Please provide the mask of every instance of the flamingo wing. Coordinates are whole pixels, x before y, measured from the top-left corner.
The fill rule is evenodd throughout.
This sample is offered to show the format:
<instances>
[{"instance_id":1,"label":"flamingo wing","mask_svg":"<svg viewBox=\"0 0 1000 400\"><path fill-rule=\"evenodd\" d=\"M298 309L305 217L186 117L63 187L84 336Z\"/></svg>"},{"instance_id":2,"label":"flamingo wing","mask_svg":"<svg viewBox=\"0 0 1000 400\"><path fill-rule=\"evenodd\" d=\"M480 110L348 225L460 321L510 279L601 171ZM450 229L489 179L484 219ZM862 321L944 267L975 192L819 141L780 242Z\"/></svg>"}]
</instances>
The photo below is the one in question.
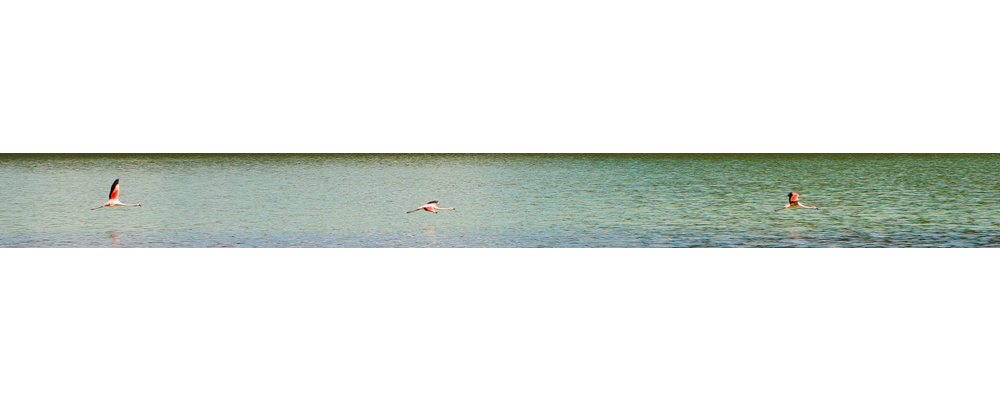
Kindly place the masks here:
<instances>
[{"instance_id":1,"label":"flamingo wing","mask_svg":"<svg viewBox=\"0 0 1000 400\"><path fill-rule=\"evenodd\" d=\"M112 185L111 188L109 195L109 200L114 200L118 199L119 193L119 179L116 179Z\"/></svg>"}]
</instances>

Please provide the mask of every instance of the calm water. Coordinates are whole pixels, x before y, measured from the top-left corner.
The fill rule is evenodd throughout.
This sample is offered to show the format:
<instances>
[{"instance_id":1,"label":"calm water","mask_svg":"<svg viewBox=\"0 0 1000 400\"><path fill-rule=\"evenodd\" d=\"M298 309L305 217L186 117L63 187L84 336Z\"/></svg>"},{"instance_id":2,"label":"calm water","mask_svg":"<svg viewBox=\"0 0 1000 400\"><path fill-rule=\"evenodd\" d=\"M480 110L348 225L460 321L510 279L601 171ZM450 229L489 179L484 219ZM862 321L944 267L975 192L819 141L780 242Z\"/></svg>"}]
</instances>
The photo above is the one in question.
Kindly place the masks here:
<instances>
[{"instance_id":1,"label":"calm water","mask_svg":"<svg viewBox=\"0 0 1000 400\"><path fill-rule=\"evenodd\" d=\"M0 199L5 206L0 213L0 247L779 247L1000 247L1000 154L906 155L902 154L734 155L507 155L501 154L351 155L114 155L0 155ZM89 210L105 202L112 180L122 178L122 200L144 206ZM802 202L821 209L773 211L784 204L790 191L800 192ZM458 211L405 213L433 199Z\"/></svg>"}]
</instances>

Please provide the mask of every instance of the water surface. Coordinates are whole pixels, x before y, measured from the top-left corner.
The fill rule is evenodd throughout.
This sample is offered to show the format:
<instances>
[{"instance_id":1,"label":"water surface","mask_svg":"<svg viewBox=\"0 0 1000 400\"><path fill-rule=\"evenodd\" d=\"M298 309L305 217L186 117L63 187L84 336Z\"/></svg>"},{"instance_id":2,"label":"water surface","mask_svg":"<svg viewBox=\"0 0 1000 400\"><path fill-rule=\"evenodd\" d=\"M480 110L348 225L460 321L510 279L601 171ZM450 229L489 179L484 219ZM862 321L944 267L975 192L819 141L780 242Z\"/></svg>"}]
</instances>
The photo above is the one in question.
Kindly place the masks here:
<instances>
[{"instance_id":1,"label":"water surface","mask_svg":"<svg viewBox=\"0 0 1000 400\"><path fill-rule=\"evenodd\" d=\"M0 199L6 206L0 213L0 247L925 247L1000 247L1000 156L993 154L683 154L672 155L494 154L196 155L116 154L94 155L0 154ZM142 206L89 210L105 202L112 180L121 177L123 202L141 202ZM784 204L789 191L800 192L804 203L821 209L773 211ZM432 199L455 212L404 214Z\"/></svg>"}]
</instances>

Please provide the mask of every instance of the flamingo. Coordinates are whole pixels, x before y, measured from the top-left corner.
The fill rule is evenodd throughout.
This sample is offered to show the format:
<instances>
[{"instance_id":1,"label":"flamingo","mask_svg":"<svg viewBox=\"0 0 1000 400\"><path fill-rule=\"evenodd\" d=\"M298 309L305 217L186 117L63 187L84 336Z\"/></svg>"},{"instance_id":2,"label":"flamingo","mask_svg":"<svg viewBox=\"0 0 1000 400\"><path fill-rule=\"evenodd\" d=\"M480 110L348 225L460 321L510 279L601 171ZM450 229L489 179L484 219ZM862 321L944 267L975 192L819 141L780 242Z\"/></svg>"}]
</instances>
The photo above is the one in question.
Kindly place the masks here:
<instances>
[{"instance_id":1,"label":"flamingo","mask_svg":"<svg viewBox=\"0 0 1000 400\"><path fill-rule=\"evenodd\" d=\"M430 201L419 208L415 210L409 211L408 210L407 214L422 210L427 211L434 213L437 213L437 210L455 210L455 208L442 208L437 205L438 201Z\"/></svg>"},{"instance_id":2,"label":"flamingo","mask_svg":"<svg viewBox=\"0 0 1000 400\"><path fill-rule=\"evenodd\" d=\"M141 206L141 204L130 204L121 202L118 198L120 191L120 186L119 179L117 179L113 182L109 196L109 200L103 205L100 207L90 209L93 210L99 209L104 207L127 206Z\"/></svg>"},{"instance_id":3,"label":"flamingo","mask_svg":"<svg viewBox=\"0 0 1000 400\"><path fill-rule=\"evenodd\" d=\"M778 211L789 208L799 208L818 209L818 207L812 206L807 206L799 202L799 194L794 192L788 194L789 199L789 203L784 206L783 208L775 209L775 211Z\"/></svg>"}]
</instances>

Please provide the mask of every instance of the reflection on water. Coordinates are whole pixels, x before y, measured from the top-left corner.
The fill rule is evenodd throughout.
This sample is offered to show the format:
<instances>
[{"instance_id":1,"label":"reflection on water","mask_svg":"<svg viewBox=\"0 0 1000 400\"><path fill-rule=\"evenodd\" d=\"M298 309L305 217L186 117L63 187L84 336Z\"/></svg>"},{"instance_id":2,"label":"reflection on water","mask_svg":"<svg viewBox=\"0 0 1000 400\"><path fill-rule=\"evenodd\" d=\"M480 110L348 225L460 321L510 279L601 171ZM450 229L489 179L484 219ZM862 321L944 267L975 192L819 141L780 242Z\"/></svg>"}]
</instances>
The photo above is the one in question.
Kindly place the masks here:
<instances>
[{"instance_id":1,"label":"reflection on water","mask_svg":"<svg viewBox=\"0 0 1000 400\"><path fill-rule=\"evenodd\" d=\"M252 155L0 155L0 187L20 189L0 191L2 204L20 204L0 211L0 247L999 247L1000 238L1000 156L991 154L846 154L744 154L628 155L534 154ZM91 212L89 208L106 201L109 183L120 177L123 197L144 207L118 207ZM461 210L447 213L404 213L432 199ZM800 193L803 202L821 209L772 211L784 205L791 190ZM36 203L23 203L23 198L44 199Z\"/></svg>"},{"instance_id":2,"label":"reflection on water","mask_svg":"<svg viewBox=\"0 0 1000 400\"><path fill-rule=\"evenodd\" d=\"M117 247L122 245L120 239L120 234L116 231L111 231L110 233L110 237L112 240L112 245Z\"/></svg>"},{"instance_id":3,"label":"reflection on water","mask_svg":"<svg viewBox=\"0 0 1000 400\"><path fill-rule=\"evenodd\" d=\"M430 226L424 229L424 233L427 239L427 245L424 247L430 247L437 243L436 229L434 226Z\"/></svg>"}]
</instances>

